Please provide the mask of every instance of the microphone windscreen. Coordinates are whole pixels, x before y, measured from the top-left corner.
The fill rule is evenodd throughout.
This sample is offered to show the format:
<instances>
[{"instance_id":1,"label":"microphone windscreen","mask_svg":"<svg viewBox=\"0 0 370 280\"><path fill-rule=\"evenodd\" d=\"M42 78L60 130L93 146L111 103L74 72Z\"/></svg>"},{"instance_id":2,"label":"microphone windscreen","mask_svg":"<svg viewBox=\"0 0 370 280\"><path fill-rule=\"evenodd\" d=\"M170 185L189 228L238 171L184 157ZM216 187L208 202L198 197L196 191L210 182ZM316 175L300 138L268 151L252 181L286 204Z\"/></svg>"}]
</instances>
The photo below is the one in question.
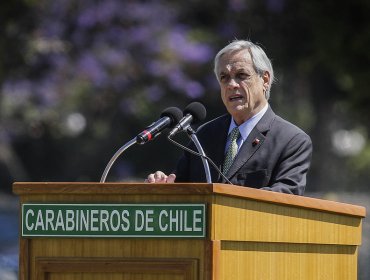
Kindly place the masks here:
<instances>
[{"instance_id":1,"label":"microphone windscreen","mask_svg":"<svg viewBox=\"0 0 370 280\"><path fill-rule=\"evenodd\" d=\"M206 109L203 104L202 104L198 102L192 102L185 108L183 113L184 115L189 114L191 114L193 117L193 123L195 123L203 121L206 117Z\"/></svg>"},{"instance_id":2,"label":"microphone windscreen","mask_svg":"<svg viewBox=\"0 0 370 280\"><path fill-rule=\"evenodd\" d=\"M163 117L168 117L171 119L171 123L170 127L172 127L176 125L183 117L183 113L179 108L175 107L169 107L162 111L161 116L160 114L161 119Z\"/></svg>"}]
</instances>

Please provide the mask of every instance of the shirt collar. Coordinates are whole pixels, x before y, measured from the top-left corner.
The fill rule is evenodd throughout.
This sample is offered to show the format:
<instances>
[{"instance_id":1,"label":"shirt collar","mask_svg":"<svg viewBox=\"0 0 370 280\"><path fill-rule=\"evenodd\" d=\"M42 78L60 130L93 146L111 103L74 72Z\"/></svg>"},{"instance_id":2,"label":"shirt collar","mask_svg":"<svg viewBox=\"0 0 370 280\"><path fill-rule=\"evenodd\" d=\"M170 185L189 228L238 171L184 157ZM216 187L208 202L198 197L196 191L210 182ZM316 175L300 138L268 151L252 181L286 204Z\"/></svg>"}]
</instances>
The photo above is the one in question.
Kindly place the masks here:
<instances>
[{"instance_id":1,"label":"shirt collar","mask_svg":"<svg viewBox=\"0 0 370 280\"><path fill-rule=\"evenodd\" d=\"M242 138L243 138L243 141L245 141L250 133L258 122L260 121L263 116L266 112L268 108L268 104L266 104L263 109L246 121L239 126L239 130ZM231 118L231 121L228 132L228 136L230 134L233 128L237 127L237 126L233 118Z\"/></svg>"}]
</instances>

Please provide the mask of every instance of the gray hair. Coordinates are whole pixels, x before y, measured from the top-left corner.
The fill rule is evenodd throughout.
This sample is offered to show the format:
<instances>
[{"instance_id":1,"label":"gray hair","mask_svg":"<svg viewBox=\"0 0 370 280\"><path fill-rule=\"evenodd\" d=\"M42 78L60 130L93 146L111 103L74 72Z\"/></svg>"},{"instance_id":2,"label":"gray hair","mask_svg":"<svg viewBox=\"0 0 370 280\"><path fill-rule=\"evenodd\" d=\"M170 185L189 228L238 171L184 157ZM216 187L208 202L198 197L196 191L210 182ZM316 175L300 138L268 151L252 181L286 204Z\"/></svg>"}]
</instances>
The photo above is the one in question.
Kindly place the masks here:
<instances>
[{"instance_id":1,"label":"gray hair","mask_svg":"<svg viewBox=\"0 0 370 280\"><path fill-rule=\"evenodd\" d=\"M235 40L229 44L219 51L215 57L214 62L214 71L219 82L219 77L217 72L219 60L223 54L233 52L246 49L248 50L251 56L256 73L262 77L266 71L270 74L270 79L268 87L265 92L265 96L268 101L270 95L270 91L272 84L274 80L274 74L271 61L267 56L263 49L259 46L249 41L243 40Z\"/></svg>"}]
</instances>

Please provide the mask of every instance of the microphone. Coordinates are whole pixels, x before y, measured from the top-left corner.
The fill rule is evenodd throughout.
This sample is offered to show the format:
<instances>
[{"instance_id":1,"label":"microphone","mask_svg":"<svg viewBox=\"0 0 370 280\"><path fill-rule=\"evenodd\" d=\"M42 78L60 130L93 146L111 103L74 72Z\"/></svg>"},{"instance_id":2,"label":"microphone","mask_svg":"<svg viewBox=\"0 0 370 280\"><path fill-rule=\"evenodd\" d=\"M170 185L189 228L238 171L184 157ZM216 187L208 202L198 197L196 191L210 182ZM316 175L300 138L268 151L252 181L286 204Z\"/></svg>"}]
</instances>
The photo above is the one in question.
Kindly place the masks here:
<instances>
[{"instance_id":1,"label":"microphone","mask_svg":"<svg viewBox=\"0 0 370 280\"><path fill-rule=\"evenodd\" d=\"M182 119L183 114L179 108L175 107L170 107L166 109L160 114L161 118L149 126L143 131L135 137L121 147L113 156L108 163L102 175L100 182L104 183L109 172L116 159L125 151L130 147L136 143L140 144L144 144L149 141L153 139L161 133L164 129L168 127L172 127Z\"/></svg>"},{"instance_id":2,"label":"microphone","mask_svg":"<svg viewBox=\"0 0 370 280\"><path fill-rule=\"evenodd\" d=\"M193 102L188 105L184 110L183 114L185 115L179 122L170 132L168 136L168 137L172 137L173 136L177 133L183 130L185 130L193 123L197 123L204 120L206 117L206 110L203 104L202 104L198 102Z\"/></svg>"},{"instance_id":3,"label":"microphone","mask_svg":"<svg viewBox=\"0 0 370 280\"><path fill-rule=\"evenodd\" d=\"M142 145L158 136L162 131L168 127L172 127L182 119L183 115L183 114L179 108L175 107L169 107L162 112L160 116L161 118L147 127L147 128L137 135L136 139L136 143L140 144Z\"/></svg>"}]
</instances>

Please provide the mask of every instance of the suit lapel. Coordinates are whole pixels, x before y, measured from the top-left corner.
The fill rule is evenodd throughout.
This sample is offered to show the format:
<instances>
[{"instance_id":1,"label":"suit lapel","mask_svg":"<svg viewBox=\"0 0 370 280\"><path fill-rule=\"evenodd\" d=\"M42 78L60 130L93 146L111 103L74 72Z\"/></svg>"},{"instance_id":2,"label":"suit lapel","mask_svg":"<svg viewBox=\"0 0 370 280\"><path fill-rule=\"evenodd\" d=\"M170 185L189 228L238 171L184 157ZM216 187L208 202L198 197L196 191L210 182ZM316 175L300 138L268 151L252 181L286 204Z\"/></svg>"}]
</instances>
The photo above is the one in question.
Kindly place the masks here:
<instances>
[{"instance_id":1,"label":"suit lapel","mask_svg":"<svg viewBox=\"0 0 370 280\"><path fill-rule=\"evenodd\" d=\"M253 129L246 140L241 147L234 161L226 175L230 179L241 167L247 163L247 162L263 144L265 140L267 133L270 128L271 124L275 117L275 114L270 107L269 107L265 114Z\"/></svg>"}]
</instances>

